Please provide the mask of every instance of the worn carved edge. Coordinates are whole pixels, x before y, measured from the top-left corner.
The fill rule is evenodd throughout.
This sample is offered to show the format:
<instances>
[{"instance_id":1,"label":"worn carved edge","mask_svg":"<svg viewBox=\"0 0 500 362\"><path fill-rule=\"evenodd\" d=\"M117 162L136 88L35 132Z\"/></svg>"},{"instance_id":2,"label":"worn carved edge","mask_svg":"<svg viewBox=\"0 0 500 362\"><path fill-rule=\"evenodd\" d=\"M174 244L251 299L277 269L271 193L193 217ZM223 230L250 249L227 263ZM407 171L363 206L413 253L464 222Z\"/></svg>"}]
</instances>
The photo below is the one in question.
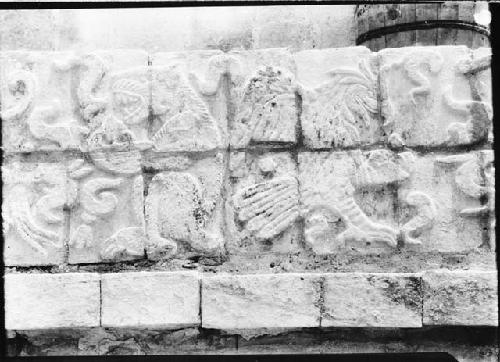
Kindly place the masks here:
<instances>
[{"instance_id":1,"label":"worn carved edge","mask_svg":"<svg viewBox=\"0 0 500 362\"><path fill-rule=\"evenodd\" d=\"M424 271L417 273L342 273L208 274L195 271L162 272L94 273L9 273L5 275L5 328L10 331L37 330L57 328L123 327L162 328L168 329L191 326L246 333L250 330L297 329L308 327L418 327L433 325L498 326L498 298L496 271L485 270L452 271L441 269ZM393 325L382 325L357 319L350 324L344 321L340 324L321 322L326 318L332 318L327 312L336 309L338 304L344 304L355 313L365 314L369 319L376 313L377 319L392 318L396 307L415 316L418 320L411 325L405 324L403 317L394 319ZM224 320L228 318L256 318L255 311L270 309L280 315L268 325L255 324L250 328L243 329L236 323L219 327L206 324L206 320ZM287 313L296 312L301 307L300 313L313 315L315 323L288 325ZM130 308L119 316L124 320L116 322L107 317L108 323L102 323L109 310L126 302ZM299 282L300 286L291 291L285 287L290 280L294 283ZM182 288L164 288L164 283L181 283ZM367 298L357 298L349 292L359 290ZM335 302L325 306L328 296L333 296ZM141 318L149 313L150 322L143 322ZM338 291L330 286L329 282L341 286ZM103 280L114 281L104 288ZM348 286L349 293L345 293L343 286ZM359 280L363 281L363 286L356 285ZM273 289L273 293L267 293L267 288ZM200 292L193 294L191 288ZM145 298L138 301L139 294ZM66 295L64 302L59 299ZM102 303L108 302L107 309Z\"/></svg>"}]
</instances>

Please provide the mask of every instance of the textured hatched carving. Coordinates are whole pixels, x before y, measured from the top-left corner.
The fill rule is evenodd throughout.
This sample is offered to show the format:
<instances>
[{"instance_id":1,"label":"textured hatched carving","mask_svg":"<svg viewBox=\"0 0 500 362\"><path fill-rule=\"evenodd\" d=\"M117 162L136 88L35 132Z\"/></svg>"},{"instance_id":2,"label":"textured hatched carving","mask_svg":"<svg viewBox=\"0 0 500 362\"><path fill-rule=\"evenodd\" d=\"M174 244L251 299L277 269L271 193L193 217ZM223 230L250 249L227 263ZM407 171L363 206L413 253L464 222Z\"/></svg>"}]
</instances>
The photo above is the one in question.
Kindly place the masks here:
<instances>
[{"instance_id":1,"label":"textured hatched carving","mask_svg":"<svg viewBox=\"0 0 500 362\"><path fill-rule=\"evenodd\" d=\"M301 85L302 108L301 123L305 145L311 148L351 147L357 145L373 143L379 139L378 102L377 96L378 86L376 57L365 47L301 51L294 55L298 66L298 78Z\"/></svg>"}]
</instances>

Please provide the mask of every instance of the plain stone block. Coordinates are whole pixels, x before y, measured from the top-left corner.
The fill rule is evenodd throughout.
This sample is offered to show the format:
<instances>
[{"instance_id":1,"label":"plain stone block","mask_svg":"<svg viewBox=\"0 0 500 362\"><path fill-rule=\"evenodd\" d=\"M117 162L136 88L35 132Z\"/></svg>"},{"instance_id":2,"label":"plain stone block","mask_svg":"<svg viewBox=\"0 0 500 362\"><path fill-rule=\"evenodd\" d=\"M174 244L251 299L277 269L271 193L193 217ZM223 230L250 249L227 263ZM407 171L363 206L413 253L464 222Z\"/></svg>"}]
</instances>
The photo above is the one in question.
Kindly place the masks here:
<instances>
[{"instance_id":1,"label":"plain stone block","mask_svg":"<svg viewBox=\"0 0 500 362\"><path fill-rule=\"evenodd\" d=\"M71 67L60 66L71 58L71 53L64 52L8 51L0 53L0 95L2 126L2 148L8 152L23 152L78 149L89 130L86 125L81 119L72 95L75 74Z\"/></svg>"},{"instance_id":2,"label":"plain stone block","mask_svg":"<svg viewBox=\"0 0 500 362\"><path fill-rule=\"evenodd\" d=\"M440 46L438 47L416 47L385 49L378 53L380 65L380 89L382 101L382 116L389 143L393 145L424 146L449 146L469 144L486 140L490 121L487 110L487 105L474 97L467 74L470 69L472 54L471 50L464 46Z\"/></svg>"},{"instance_id":3,"label":"plain stone block","mask_svg":"<svg viewBox=\"0 0 500 362\"><path fill-rule=\"evenodd\" d=\"M305 243L317 254L331 254L353 250L364 252L391 252L396 250L399 232L394 213L394 189L409 177L407 167L408 153L397 154L387 150L381 149L372 151L300 152L298 157L301 212L304 218Z\"/></svg>"},{"instance_id":4,"label":"plain stone block","mask_svg":"<svg viewBox=\"0 0 500 362\"><path fill-rule=\"evenodd\" d=\"M66 171L63 165L52 163L28 163L12 162L2 166L3 195L2 206L4 253L4 263L8 266L50 265L63 263L65 254L64 241L65 218L63 209L69 198Z\"/></svg>"},{"instance_id":5,"label":"plain stone block","mask_svg":"<svg viewBox=\"0 0 500 362\"><path fill-rule=\"evenodd\" d=\"M99 275L94 273L41 274L31 273L24 274L8 274L4 275L5 285L5 327L9 330L21 330L80 327L99 327L100 311L100 298Z\"/></svg>"},{"instance_id":6,"label":"plain stone block","mask_svg":"<svg viewBox=\"0 0 500 362\"><path fill-rule=\"evenodd\" d=\"M230 73L229 86L229 105L232 110L229 121L230 145L232 149L241 149L251 145L258 145L266 147L280 146L289 147L297 142L298 107L298 84L296 80L296 65L290 52L283 48L249 51L232 51L227 54L228 69Z\"/></svg>"},{"instance_id":7,"label":"plain stone block","mask_svg":"<svg viewBox=\"0 0 500 362\"><path fill-rule=\"evenodd\" d=\"M436 270L423 273L423 289L424 293L423 306L423 325L457 325L480 326L498 326L498 304L497 271L466 270L460 271Z\"/></svg>"},{"instance_id":8,"label":"plain stone block","mask_svg":"<svg viewBox=\"0 0 500 362\"><path fill-rule=\"evenodd\" d=\"M222 51L208 51L177 52L169 53L156 53L151 56L152 88L152 111L154 116L150 134L154 152L199 152L213 150L227 145L227 112L225 96L221 86L227 70L227 60Z\"/></svg>"},{"instance_id":9,"label":"plain stone block","mask_svg":"<svg viewBox=\"0 0 500 362\"><path fill-rule=\"evenodd\" d=\"M148 259L157 260L174 256L178 258L200 256L217 257L223 254L224 246L223 228L224 182L226 157L221 151L214 154L197 157L191 154L166 156L154 155L147 160L146 167L159 172L153 177L148 187L148 192L145 202L146 223L148 238L146 249Z\"/></svg>"},{"instance_id":10,"label":"plain stone block","mask_svg":"<svg viewBox=\"0 0 500 362\"><path fill-rule=\"evenodd\" d=\"M198 272L129 272L127 273L116 273L102 274L102 327L156 327L175 328L200 323L199 311L200 307L200 285Z\"/></svg>"},{"instance_id":11,"label":"plain stone block","mask_svg":"<svg viewBox=\"0 0 500 362\"><path fill-rule=\"evenodd\" d=\"M373 144L381 140L381 126L378 103L378 69L377 58L367 47L359 47L305 50L292 55L297 65L297 79L301 86L302 112L300 117L305 146L313 149L330 148L339 148Z\"/></svg>"},{"instance_id":12,"label":"plain stone block","mask_svg":"<svg viewBox=\"0 0 500 362\"><path fill-rule=\"evenodd\" d=\"M229 170L230 185L229 194L226 199L226 221L228 236L226 245L229 252L235 254L259 255L265 252L276 252L280 253L295 252L299 250L300 230L296 222L299 216L299 204L297 168L291 152L232 152L229 157Z\"/></svg>"},{"instance_id":13,"label":"plain stone block","mask_svg":"<svg viewBox=\"0 0 500 362\"><path fill-rule=\"evenodd\" d=\"M319 301L320 293L319 277L314 274L272 274L238 275L221 274L214 276L203 276L202 283L202 327L211 328L226 330L280 328L319 327Z\"/></svg>"},{"instance_id":14,"label":"plain stone block","mask_svg":"<svg viewBox=\"0 0 500 362\"><path fill-rule=\"evenodd\" d=\"M452 154L430 153L414 157L409 178L404 182L398 190L398 216L405 247L420 251L447 252L460 252L469 251L482 247L487 247L487 237L483 230L482 216L484 212L481 202L482 197L487 195L489 189L484 186L485 181L480 169L480 155L477 151L461 154Z\"/></svg>"},{"instance_id":15,"label":"plain stone block","mask_svg":"<svg viewBox=\"0 0 500 362\"><path fill-rule=\"evenodd\" d=\"M70 191L74 198L70 212L69 263L76 263L116 262L117 261L139 259L144 257L145 253L146 237L144 211L144 192L143 177L141 173L140 156L138 152L95 152L89 154L89 158L73 160L68 165Z\"/></svg>"},{"instance_id":16,"label":"plain stone block","mask_svg":"<svg viewBox=\"0 0 500 362\"><path fill-rule=\"evenodd\" d=\"M421 279L419 275L393 273L387 274L341 273L324 275L324 308L322 312L321 327L395 327L399 328L416 327L422 327L422 304Z\"/></svg>"}]
</instances>

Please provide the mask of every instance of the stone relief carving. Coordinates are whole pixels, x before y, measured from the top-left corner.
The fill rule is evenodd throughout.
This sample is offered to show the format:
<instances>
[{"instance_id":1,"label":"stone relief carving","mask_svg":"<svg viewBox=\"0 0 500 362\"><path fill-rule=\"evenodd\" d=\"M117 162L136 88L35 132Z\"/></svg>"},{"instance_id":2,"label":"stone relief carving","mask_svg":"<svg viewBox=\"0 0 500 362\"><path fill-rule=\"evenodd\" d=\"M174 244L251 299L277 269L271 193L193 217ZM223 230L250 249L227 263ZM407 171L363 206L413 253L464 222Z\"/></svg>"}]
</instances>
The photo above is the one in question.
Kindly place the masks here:
<instances>
[{"instance_id":1,"label":"stone relief carving","mask_svg":"<svg viewBox=\"0 0 500 362\"><path fill-rule=\"evenodd\" d=\"M4 122L12 122L3 128L9 135L6 141L6 147L12 146L19 150L31 150L43 148L49 148L70 149L78 147L83 136L88 133L88 129L80 124L76 118L64 103L68 101L60 98L56 89L50 88L64 87L71 77L70 73L58 66L62 55L53 55L54 59L45 59L43 55L31 54L17 60L12 55L12 59L4 58L3 65L5 72L1 90L3 107L1 115ZM46 77L57 79L63 79L56 85L48 83ZM47 95L40 95L47 92Z\"/></svg>"},{"instance_id":2,"label":"stone relief carving","mask_svg":"<svg viewBox=\"0 0 500 362\"><path fill-rule=\"evenodd\" d=\"M377 78L370 68L367 58L359 61L357 68L336 68L327 73L330 79L314 89L301 88L301 92L303 104L301 118L306 143L312 143L326 148L335 147L349 147L359 144L361 140L360 129L369 129L374 122L378 112L377 95Z\"/></svg>"},{"instance_id":3,"label":"stone relief carving","mask_svg":"<svg viewBox=\"0 0 500 362\"><path fill-rule=\"evenodd\" d=\"M18 163L13 163L9 167L3 166L2 170L4 186L3 191L4 199L2 205L3 229L6 244L5 263L10 264L11 254L10 249L14 249L13 254L22 253L21 259L30 259L30 254L34 259L37 254L37 259L31 261L37 264L52 263L59 258L55 255L63 252L63 240L62 231L64 224L64 218L63 207L69 203L70 194L66 192L66 179L64 171L57 165L39 164L34 167L24 166Z\"/></svg>"},{"instance_id":4,"label":"stone relief carving","mask_svg":"<svg viewBox=\"0 0 500 362\"><path fill-rule=\"evenodd\" d=\"M212 116L207 106L193 87L187 77L182 71L179 65L174 64L166 67L154 67L153 72L153 114L161 119L163 123L153 136L152 141L155 151L208 151L213 150L221 146L221 134L216 121ZM196 76L192 73L191 80Z\"/></svg>"},{"instance_id":5,"label":"stone relief carving","mask_svg":"<svg viewBox=\"0 0 500 362\"><path fill-rule=\"evenodd\" d=\"M154 176L149 187L145 205L148 239L147 250L148 258L155 260L172 257L178 254L180 245L185 244L196 253L202 253L206 256L216 256L221 254L224 244L219 219L221 197L224 173L224 161L222 153L214 156L196 161L187 157L181 160L177 157L160 160L160 168L166 168L172 171L160 172Z\"/></svg>"},{"instance_id":6,"label":"stone relief carving","mask_svg":"<svg viewBox=\"0 0 500 362\"><path fill-rule=\"evenodd\" d=\"M126 260L144 257L145 231L143 211L143 182L140 173L139 155L133 152L114 153L112 156L103 152L93 152L91 154L92 164L82 159L76 160L69 165L69 176L72 181L71 186L77 196L75 202L72 207L75 211L72 217L70 244L70 262L92 262L102 260Z\"/></svg>"},{"instance_id":7,"label":"stone relief carving","mask_svg":"<svg viewBox=\"0 0 500 362\"><path fill-rule=\"evenodd\" d=\"M458 214L463 217L483 217L485 216L490 218L490 231L494 236L496 227L495 212L495 173L494 156L493 151L482 151L479 158L469 154L447 156L436 159L436 164L443 166L450 166L454 168L454 180L459 190L466 195L472 198L482 200L481 206L475 207L469 207L459 210ZM493 249L493 245L494 237L489 240L489 248Z\"/></svg>"},{"instance_id":8,"label":"stone relief carving","mask_svg":"<svg viewBox=\"0 0 500 362\"><path fill-rule=\"evenodd\" d=\"M252 143L276 143L283 144L296 142L296 123L298 118L296 107L296 95L298 88L293 75L286 70L278 67L267 66L258 68L253 75L249 77L243 85L234 120L231 130L231 146L235 148L243 148Z\"/></svg>"},{"instance_id":9,"label":"stone relief carving","mask_svg":"<svg viewBox=\"0 0 500 362\"><path fill-rule=\"evenodd\" d=\"M232 197L238 219L245 224L246 229L259 239L268 240L273 238L289 227L299 217L304 217L306 242L318 253L329 253L346 248L350 244L367 246L381 243L393 248L397 247L399 237L408 244L417 244L422 243L418 238L422 231L432 227L436 212L433 201L424 192L412 191L406 196L406 204L417 209L416 215L399 229L370 219L358 204L354 196L355 190L365 188L374 189L390 184L398 184L405 181L409 176L408 169L411 165L412 153L406 152L395 156L392 152L385 150L374 150L365 155L360 151L349 153L339 153L333 158L328 158L328 154L313 153L299 156L301 171L300 181L293 177L278 177L241 188ZM298 195L300 183L300 198Z\"/></svg>"}]
</instances>

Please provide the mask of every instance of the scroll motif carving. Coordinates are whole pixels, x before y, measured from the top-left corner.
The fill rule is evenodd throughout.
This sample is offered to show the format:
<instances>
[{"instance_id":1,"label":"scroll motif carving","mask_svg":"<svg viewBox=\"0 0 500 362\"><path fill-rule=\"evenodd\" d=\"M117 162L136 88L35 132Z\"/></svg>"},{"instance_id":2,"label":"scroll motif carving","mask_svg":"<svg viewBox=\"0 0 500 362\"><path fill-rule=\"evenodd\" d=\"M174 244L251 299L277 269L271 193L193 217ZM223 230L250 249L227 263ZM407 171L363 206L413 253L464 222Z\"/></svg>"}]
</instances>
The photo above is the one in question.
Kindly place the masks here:
<instances>
[{"instance_id":1,"label":"scroll motif carving","mask_svg":"<svg viewBox=\"0 0 500 362\"><path fill-rule=\"evenodd\" d=\"M134 153L118 153L110 157L98 152L91 153L93 164L89 164L81 160L74 161L69 167L69 173L76 195L76 202L72 206L75 210L74 223L78 224L71 234L70 243L70 260L77 262L90 262L98 260L124 260L139 258L144 255L145 233L144 229L142 176L138 174L140 170L138 155ZM124 201L128 205L123 209Z\"/></svg>"}]
</instances>

